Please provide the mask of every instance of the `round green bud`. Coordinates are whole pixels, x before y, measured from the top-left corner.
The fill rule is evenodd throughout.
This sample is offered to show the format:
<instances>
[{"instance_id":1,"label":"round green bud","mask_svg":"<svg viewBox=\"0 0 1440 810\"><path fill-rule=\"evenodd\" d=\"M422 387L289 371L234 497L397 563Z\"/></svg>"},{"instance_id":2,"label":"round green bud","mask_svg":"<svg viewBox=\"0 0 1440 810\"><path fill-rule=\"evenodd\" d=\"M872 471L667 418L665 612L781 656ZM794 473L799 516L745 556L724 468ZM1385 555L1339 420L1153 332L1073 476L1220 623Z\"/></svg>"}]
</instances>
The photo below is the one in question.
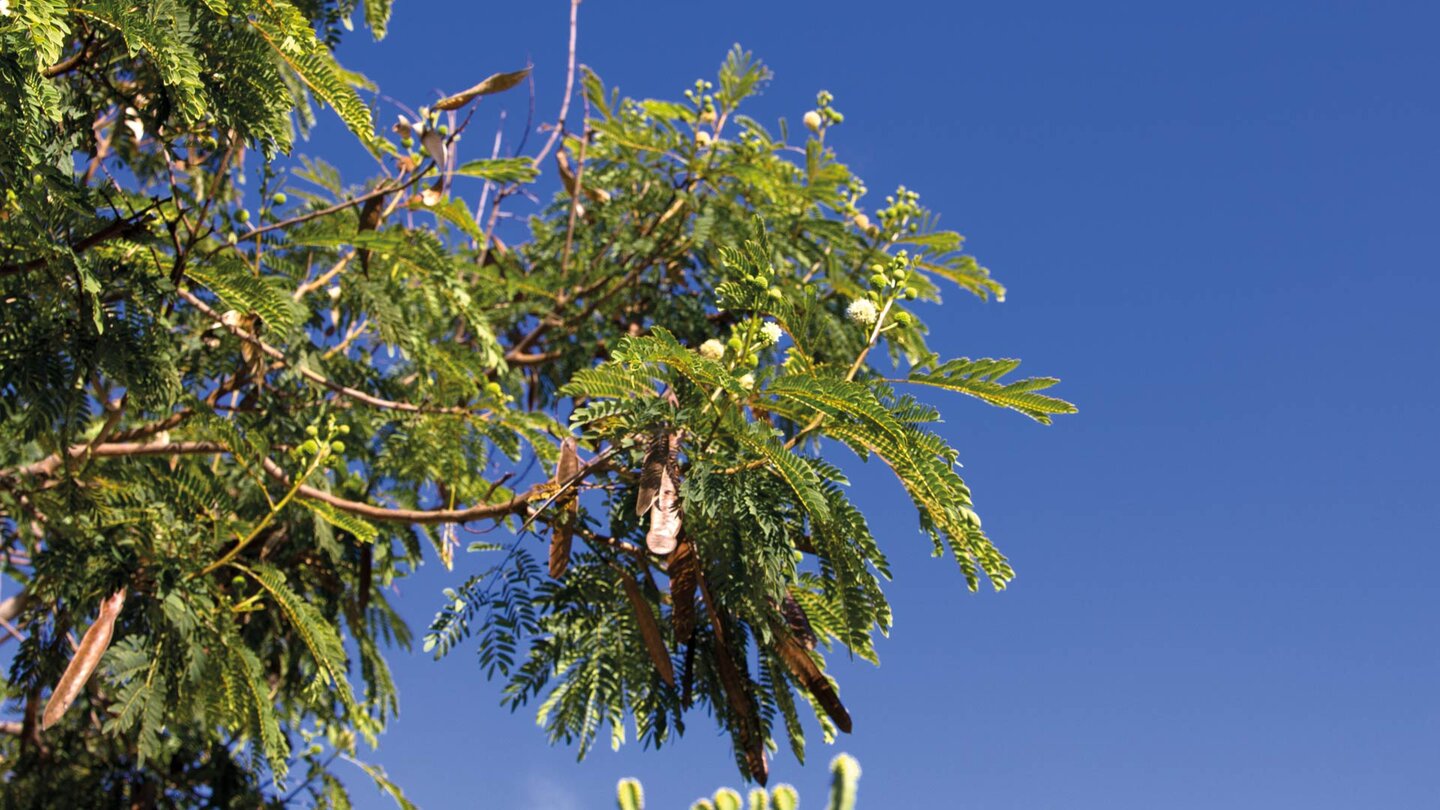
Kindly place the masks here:
<instances>
[{"instance_id":1,"label":"round green bud","mask_svg":"<svg viewBox=\"0 0 1440 810\"><path fill-rule=\"evenodd\" d=\"M445 136L449 134L449 129L448 125L440 125L437 131L441 136Z\"/></svg>"},{"instance_id":2,"label":"round green bud","mask_svg":"<svg viewBox=\"0 0 1440 810\"><path fill-rule=\"evenodd\" d=\"M746 356L746 364L751 367L755 367L759 365L759 359L758 354L752 353Z\"/></svg>"},{"instance_id":3,"label":"round green bud","mask_svg":"<svg viewBox=\"0 0 1440 810\"><path fill-rule=\"evenodd\" d=\"M313 439L308 439L299 446L298 450L303 454L310 454L318 452L319 446L317 442Z\"/></svg>"},{"instance_id":4,"label":"round green bud","mask_svg":"<svg viewBox=\"0 0 1440 810\"><path fill-rule=\"evenodd\" d=\"M245 577L237 574L231 579L230 584L232 590L242 590L245 588L247 581Z\"/></svg>"},{"instance_id":5,"label":"round green bud","mask_svg":"<svg viewBox=\"0 0 1440 810\"><path fill-rule=\"evenodd\" d=\"M901 311L894 314L894 320L899 324L903 326L910 326L914 324L915 320L914 316L910 312Z\"/></svg>"},{"instance_id":6,"label":"round green bud","mask_svg":"<svg viewBox=\"0 0 1440 810\"><path fill-rule=\"evenodd\" d=\"M905 297L910 300L915 300L918 296L918 292L916 288L912 286L907 286L904 291Z\"/></svg>"},{"instance_id":7,"label":"round green bud","mask_svg":"<svg viewBox=\"0 0 1440 810\"><path fill-rule=\"evenodd\" d=\"M241 223L247 223L250 219L250 212L245 209L240 209L236 214L236 220Z\"/></svg>"},{"instance_id":8,"label":"round green bud","mask_svg":"<svg viewBox=\"0 0 1440 810\"><path fill-rule=\"evenodd\" d=\"M288 199L287 195L282 192L275 192L271 198L272 204L277 206L284 205Z\"/></svg>"},{"instance_id":9,"label":"round green bud","mask_svg":"<svg viewBox=\"0 0 1440 810\"><path fill-rule=\"evenodd\" d=\"M873 274L870 279L871 284L876 287L884 287L889 283L889 279L882 273Z\"/></svg>"},{"instance_id":10,"label":"round green bud","mask_svg":"<svg viewBox=\"0 0 1440 810\"><path fill-rule=\"evenodd\" d=\"M493 396L500 396L503 392L503 387L498 383L493 381L488 383L485 387L486 392Z\"/></svg>"},{"instance_id":11,"label":"round green bud","mask_svg":"<svg viewBox=\"0 0 1440 810\"><path fill-rule=\"evenodd\" d=\"M351 427L347 424L342 424L337 427L337 432L341 435L348 435L351 431Z\"/></svg>"},{"instance_id":12,"label":"round green bud","mask_svg":"<svg viewBox=\"0 0 1440 810\"><path fill-rule=\"evenodd\" d=\"M337 454L344 453L345 449L345 444L339 440L331 442L330 449L332 452Z\"/></svg>"},{"instance_id":13,"label":"round green bud","mask_svg":"<svg viewBox=\"0 0 1440 810\"><path fill-rule=\"evenodd\" d=\"M310 425L305 428L306 434L311 437L318 436L318 427L314 425Z\"/></svg>"},{"instance_id":14,"label":"round green bud","mask_svg":"<svg viewBox=\"0 0 1440 810\"><path fill-rule=\"evenodd\" d=\"M744 345L742 340L737 336L733 336L727 340L726 344L729 349L734 352L738 352L741 351Z\"/></svg>"}]
</instances>

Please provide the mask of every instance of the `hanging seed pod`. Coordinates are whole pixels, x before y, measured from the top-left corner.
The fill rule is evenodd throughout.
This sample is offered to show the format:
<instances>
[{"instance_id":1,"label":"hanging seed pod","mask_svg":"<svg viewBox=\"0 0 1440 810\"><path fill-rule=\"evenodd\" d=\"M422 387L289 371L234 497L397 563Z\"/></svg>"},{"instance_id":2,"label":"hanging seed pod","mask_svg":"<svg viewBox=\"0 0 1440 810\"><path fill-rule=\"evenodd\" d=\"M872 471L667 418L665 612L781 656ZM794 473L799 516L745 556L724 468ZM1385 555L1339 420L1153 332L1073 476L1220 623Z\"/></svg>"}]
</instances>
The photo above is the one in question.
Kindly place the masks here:
<instances>
[{"instance_id":1,"label":"hanging seed pod","mask_svg":"<svg viewBox=\"0 0 1440 810\"><path fill-rule=\"evenodd\" d=\"M766 760L763 740L758 732L754 707L748 689L749 679L739 671L725 638L725 633L718 609L710 595L703 576L697 573L699 585L713 629L715 666L729 704L740 726L740 735L748 770L753 778L761 785L766 784L768 777L768 764Z\"/></svg>"},{"instance_id":2,"label":"hanging seed pod","mask_svg":"<svg viewBox=\"0 0 1440 810\"><path fill-rule=\"evenodd\" d=\"M801 642L783 628L775 627L777 652L795 677L806 689L841 731L849 734L852 729L852 720L829 680L817 666Z\"/></svg>"},{"instance_id":3,"label":"hanging seed pod","mask_svg":"<svg viewBox=\"0 0 1440 810\"><path fill-rule=\"evenodd\" d=\"M807 615L800 604L795 600L791 592L788 590L781 604L781 613L790 632L801 645L807 650L815 650L818 640Z\"/></svg>"},{"instance_id":4,"label":"hanging seed pod","mask_svg":"<svg viewBox=\"0 0 1440 810\"><path fill-rule=\"evenodd\" d=\"M575 524L578 519L579 504L576 492L572 488L566 490L557 499L556 506L559 518L554 522L549 554L549 574L557 579L563 576L569 565ZM577 452L577 441L572 437L568 437L562 441L553 484L558 487L568 487L574 483L573 479L579 474L580 467Z\"/></svg>"},{"instance_id":5,"label":"hanging seed pod","mask_svg":"<svg viewBox=\"0 0 1440 810\"><path fill-rule=\"evenodd\" d=\"M652 436L642 470L637 501L637 514L650 513L650 527L646 537L646 545L653 554L664 555L671 553L676 547L682 523L679 496L678 454L681 439L678 433L658 429Z\"/></svg>"},{"instance_id":6,"label":"hanging seed pod","mask_svg":"<svg viewBox=\"0 0 1440 810\"><path fill-rule=\"evenodd\" d=\"M127 592L122 588L105 599L101 604L96 620L85 633L74 656L59 680L44 710L41 729L48 729L61 719L88 681L109 645L112 638L114 625L123 607Z\"/></svg>"},{"instance_id":7,"label":"hanging seed pod","mask_svg":"<svg viewBox=\"0 0 1440 810\"><path fill-rule=\"evenodd\" d=\"M621 576L623 587L635 613L640 631L648 652L662 679L668 685L673 688L675 684L673 668L658 625L648 603L634 578L622 571Z\"/></svg>"},{"instance_id":8,"label":"hanging seed pod","mask_svg":"<svg viewBox=\"0 0 1440 810\"><path fill-rule=\"evenodd\" d=\"M668 568L672 606L671 618L672 626L677 643L689 642L694 632L696 615L695 594L697 586L698 558L692 541L687 538L682 540L670 556Z\"/></svg>"}]
</instances>

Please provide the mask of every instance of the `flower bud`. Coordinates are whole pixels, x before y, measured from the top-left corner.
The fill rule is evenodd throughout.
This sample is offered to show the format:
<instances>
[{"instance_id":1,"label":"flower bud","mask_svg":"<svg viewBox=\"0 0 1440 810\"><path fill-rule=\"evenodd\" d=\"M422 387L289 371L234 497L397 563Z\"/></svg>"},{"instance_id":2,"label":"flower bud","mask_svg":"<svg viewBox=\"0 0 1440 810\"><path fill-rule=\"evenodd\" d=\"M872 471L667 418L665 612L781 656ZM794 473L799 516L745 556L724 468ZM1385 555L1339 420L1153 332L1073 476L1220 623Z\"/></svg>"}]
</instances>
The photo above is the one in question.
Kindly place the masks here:
<instances>
[{"instance_id":1,"label":"flower bud","mask_svg":"<svg viewBox=\"0 0 1440 810\"><path fill-rule=\"evenodd\" d=\"M868 231L871 227L871 223L867 216L863 213L857 213L853 219L855 225L862 231Z\"/></svg>"}]
</instances>

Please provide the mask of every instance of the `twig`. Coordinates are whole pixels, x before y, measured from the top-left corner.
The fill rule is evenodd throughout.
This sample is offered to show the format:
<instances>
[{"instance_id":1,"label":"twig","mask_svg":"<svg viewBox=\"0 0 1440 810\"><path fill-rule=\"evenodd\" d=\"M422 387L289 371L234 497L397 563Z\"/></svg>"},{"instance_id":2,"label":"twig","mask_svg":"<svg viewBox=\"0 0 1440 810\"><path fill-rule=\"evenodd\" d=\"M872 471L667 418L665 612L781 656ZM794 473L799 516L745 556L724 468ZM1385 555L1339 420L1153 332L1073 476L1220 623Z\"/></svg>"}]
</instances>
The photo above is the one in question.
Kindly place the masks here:
<instances>
[{"instance_id":1,"label":"twig","mask_svg":"<svg viewBox=\"0 0 1440 810\"><path fill-rule=\"evenodd\" d=\"M554 147L556 142L564 131L572 95L576 68L576 52L578 9L583 0L571 0L569 23L569 37L566 86L556 125L545 145L533 160L532 165L538 168L549 153Z\"/></svg>"}]
</instances>

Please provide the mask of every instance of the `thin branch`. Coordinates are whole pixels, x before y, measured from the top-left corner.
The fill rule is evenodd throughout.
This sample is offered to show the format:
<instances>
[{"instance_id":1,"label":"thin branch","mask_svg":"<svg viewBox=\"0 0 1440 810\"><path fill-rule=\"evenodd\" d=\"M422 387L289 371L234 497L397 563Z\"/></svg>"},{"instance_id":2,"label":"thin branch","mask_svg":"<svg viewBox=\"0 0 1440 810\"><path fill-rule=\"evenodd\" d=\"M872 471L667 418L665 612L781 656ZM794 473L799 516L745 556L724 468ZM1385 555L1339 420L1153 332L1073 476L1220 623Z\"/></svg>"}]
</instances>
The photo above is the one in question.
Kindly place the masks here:
<instances>
[{"instance_id":1,"label":"thin branch","mask_svg":"<svg viewBox=\"0 0 1440 810\"><path fill-rule=\"evenodd\" d=\"M538 168L555 145L558 139L564 131L572 96L576 66L576 52L578 9L583 0L571 0L569 23L569 37L566 86L556 125L545 145L533 160L532 165Z\"/></svg>"},{"instance_id":2,"label":"thin branch","mask_svg":"<svg viewBox=\"0 0 1440 810\"><path fill-rule=\"evenodd\" d=\"M432 161L427 161L407 180L398 184L383 184L371 191L341 203L322 209L256 228L240 237L240 241L255 239L265 233L286 228L348 209L364 203L371 199L402 191L412 186L435 165Z\"/></svg>"}]
</instances>

